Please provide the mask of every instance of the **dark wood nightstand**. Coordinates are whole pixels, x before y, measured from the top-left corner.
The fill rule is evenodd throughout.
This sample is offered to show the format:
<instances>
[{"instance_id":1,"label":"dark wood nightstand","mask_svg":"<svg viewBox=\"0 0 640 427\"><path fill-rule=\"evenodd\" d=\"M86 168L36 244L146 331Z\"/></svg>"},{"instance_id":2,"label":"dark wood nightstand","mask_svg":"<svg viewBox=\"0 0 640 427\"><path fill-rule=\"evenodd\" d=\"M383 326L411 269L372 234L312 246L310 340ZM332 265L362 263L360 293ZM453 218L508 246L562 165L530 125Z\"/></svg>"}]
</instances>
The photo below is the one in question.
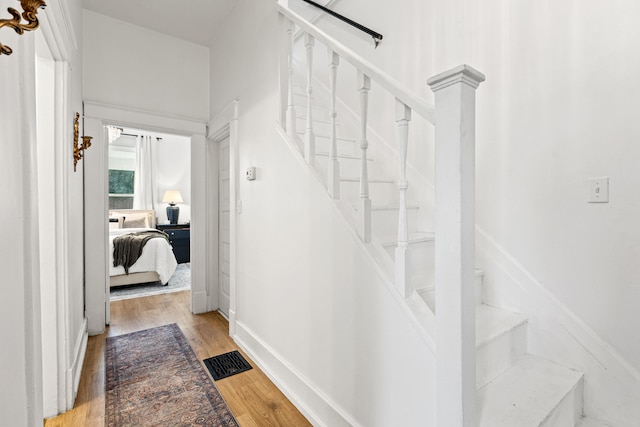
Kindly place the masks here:
<instances>
[{"instance_id":1,"label":"dark wood nightstand","mask_svg":"<svg viewBox=\"0 0 640 427\"><path fill-rule=\"evenodd\" d=\"M170 224L166 223L164 224L157 224L157 229L163 231L168 234L170 243L173 249L174 254L178 263L183 263L190 262L190 223L178 224Z\"/></svg>"}]
</instances>

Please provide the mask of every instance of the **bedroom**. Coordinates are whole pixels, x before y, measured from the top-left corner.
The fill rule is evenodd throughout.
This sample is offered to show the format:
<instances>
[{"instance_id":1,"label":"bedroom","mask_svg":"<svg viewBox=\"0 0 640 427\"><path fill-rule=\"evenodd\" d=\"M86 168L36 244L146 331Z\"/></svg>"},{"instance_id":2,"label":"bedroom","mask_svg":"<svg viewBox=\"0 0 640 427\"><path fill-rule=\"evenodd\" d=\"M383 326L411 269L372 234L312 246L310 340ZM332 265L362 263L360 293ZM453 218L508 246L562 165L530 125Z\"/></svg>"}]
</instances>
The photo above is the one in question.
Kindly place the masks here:
<instances>
[{"instance_id":1,"label":"bedroom","mask_svg":"<svg viewBox=\"0 0 640 427\"><path fill-rule=\"evenodd\" d=\"M190 139L182 136L117 126L105 126L108 137L109 213L109 235L110 297L111 301L190 289L191 276L190 259L191 182L190 151ZM126 271L123 265L113 266L113 243L116 238L121 244L125 236L145 229L160 230L167 234L168 239L152 238L146 242L139 259L131 261ZM148 237L160 237L159 233L151 233ZM171 222L167 214L175 216ZM167 211L170 201L173 206Z\"/></svg>"}]
</instances>

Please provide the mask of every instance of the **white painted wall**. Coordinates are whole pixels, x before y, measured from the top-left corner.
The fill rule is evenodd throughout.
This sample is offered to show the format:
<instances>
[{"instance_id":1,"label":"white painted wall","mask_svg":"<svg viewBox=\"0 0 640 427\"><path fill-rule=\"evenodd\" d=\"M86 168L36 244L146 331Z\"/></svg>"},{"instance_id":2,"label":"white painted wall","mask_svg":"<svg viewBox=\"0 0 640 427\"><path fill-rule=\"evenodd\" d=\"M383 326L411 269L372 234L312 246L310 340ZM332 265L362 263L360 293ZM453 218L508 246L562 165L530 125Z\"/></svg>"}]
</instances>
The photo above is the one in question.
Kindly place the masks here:
<instances>
[{"instance_id":1,"label":"white painted wall","mask_svg":"<svg viewBox=\"0 0 640 427\"><path fill-rule=\"evenodd\" d=\"M184 202L177 205L180 207L179 219L179 223L190 222L191 216L191 139L187 137L172 135L163 135L161 141L158 141L157 146L158 173L157 177L158 183L158 207L156 211L156 215L159 223L163 223L168 222L166 212L167 203L161 203L165 190L179 190L182 196Z\"/></svg>"},{"instance_id":2,"label":"white painted wall","mask_svg":"<svg viewBox=\"0 0 640 427\"><path fill-rule=\"evenodd\" d=\"M248 349L310 418L324 425L434 425L434 357L363 252L358 239L329 200L325 190L295 156L274 129L278 106L277 89L277 57L278 17L271 3L254 0L241 0L218 39L212 46L211 58L227 58L227 61L211 61L211 111L215 114L235 99L239 99L239 174L251 166L257 167L257 181L239 180L238 197L242 203L242 213L237 215L237 263L238 269L237 340Z\"/></svg>"},{"instance_id":3,"label":"white painted wall","mask_svg":"<svg viewBox=\"0 0 640 427\"><path fill-rule=\"evenodd\" d=\"M0 334L4 349L2 357L3 367L0 371L0 409L3 424L33 426L42 421L42 355L40 346L39 271L37 208L37 188L35 134L35 59L34 38L32 34L20 37L5 31L2 42L14 49L13 56L3 58L4 62L0 70L0 79L9 83L0 98L0 114L2 121L0 128L0 154L8 166L0 168L0 178L5 185L0 186L0 196L8 209L2 209L0 214L3 221L13 225L7 229L5 237L10 244L0 246L0 260L4 274L3 279L7 285L0 300L0 321L4 326ZM9 0L0 0L0 7L4 10L13 5Z\"/></svg>"},{"instance_id":4,"label":"white painted wall","mask_svg":"<svg viewBox=\"0 0 640 427\"><path fill-rule=\"evenodd\" d=\"M208 83L209 49L204 47L89 11L85 10L84 15L84 100L172 116L203 120L208 120Z\"/></svg>"}]
</instances>

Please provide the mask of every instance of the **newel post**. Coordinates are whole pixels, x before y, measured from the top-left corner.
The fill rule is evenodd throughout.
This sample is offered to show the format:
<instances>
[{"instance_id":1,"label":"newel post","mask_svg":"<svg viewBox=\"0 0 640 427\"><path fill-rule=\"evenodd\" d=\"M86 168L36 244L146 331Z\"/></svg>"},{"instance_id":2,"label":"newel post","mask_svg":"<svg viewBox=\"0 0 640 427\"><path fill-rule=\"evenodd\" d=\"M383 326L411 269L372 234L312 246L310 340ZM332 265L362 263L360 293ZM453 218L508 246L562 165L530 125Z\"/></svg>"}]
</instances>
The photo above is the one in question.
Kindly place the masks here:
<instances>
[{"instance_id":1,"label":"newel post","mask_svg":"<svg viewBox=\"0 0 640 427\"><path fill-rule=\"evenodd\" d=\"M465 64L429 79L428 83L435 94L436 122L435 131L435 236L436 336L436 425L452 427L475 427L476 359L475 336L475 142L475 90L485 78L483 74Z\"/></svg>"}]
</instances>

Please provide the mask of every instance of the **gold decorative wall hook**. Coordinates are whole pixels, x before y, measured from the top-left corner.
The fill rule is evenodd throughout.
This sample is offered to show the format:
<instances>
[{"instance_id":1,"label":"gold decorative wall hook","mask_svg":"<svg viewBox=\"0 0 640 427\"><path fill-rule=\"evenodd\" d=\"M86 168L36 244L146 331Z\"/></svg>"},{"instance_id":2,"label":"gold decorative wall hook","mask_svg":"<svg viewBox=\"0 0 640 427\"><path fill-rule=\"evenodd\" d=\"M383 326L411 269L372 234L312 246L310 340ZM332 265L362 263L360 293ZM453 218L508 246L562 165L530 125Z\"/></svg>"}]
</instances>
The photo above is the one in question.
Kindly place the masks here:
<instances>
[{"instance_id":1,"label":"gold decorative wall hook","mask_svg":"<svg viewBox=\"0 0 640 427\"><path fill-rule=\"evenodd\" d=\"M39 8L43 8L47 5L44 0L20 0L21 5L23 10L22 17L27 21L26 24L21 23L21 14L15 9L10 7L6 10L14 17L10 19L0 19L0 28L7 26L14 29L18 34L22 35L26 31L31 31L37 29L39 26L39 22L36 15ZM14 52L10 47L0 43L0 55L10 55Z\"/></svg>"},{"instance_id":2,"label":"gold decorative wall hook","mask_svg":"<svg viewBox=\"0 0 640 427\"><path fill-rule=\"evenodd\" d=\"M77 164L83 157L84 151L91 146L91 136L82 136L82 144L78 144L79 138L79 122L80 114L76 113L74 120L74 134L73 149L74 169L74 173L77 168Z\"/></svg>"}]
</instances>

